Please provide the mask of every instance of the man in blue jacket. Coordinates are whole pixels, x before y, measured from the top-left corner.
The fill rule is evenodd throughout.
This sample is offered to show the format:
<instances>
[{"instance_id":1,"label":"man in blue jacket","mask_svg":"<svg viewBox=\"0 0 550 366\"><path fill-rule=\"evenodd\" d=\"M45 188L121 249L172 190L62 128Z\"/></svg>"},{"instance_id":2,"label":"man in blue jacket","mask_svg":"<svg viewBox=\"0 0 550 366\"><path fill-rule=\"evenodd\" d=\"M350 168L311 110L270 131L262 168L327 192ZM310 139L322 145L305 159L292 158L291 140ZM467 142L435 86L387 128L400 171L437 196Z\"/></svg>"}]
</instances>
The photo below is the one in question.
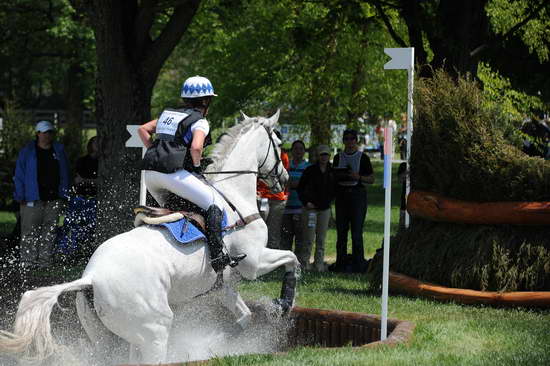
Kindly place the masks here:
<instances>
[{"instance_id":1,"label":"man in blue jacket","mask_svg":"<svg viewBox=\"0 0 550 366\"><path fill-rule=\"evenodd\" d=\"M19 153L17 161L14 179L15 185L14 200L20 203L21 227L20 259L22 267L47 267L51 261L56 225L67 194L69 183L69 170L67 158L62 144L54 141L55 135L54 125L47 121L39 121L36 126L36 140L29 142Z\"/></svg>"}]
</instances>

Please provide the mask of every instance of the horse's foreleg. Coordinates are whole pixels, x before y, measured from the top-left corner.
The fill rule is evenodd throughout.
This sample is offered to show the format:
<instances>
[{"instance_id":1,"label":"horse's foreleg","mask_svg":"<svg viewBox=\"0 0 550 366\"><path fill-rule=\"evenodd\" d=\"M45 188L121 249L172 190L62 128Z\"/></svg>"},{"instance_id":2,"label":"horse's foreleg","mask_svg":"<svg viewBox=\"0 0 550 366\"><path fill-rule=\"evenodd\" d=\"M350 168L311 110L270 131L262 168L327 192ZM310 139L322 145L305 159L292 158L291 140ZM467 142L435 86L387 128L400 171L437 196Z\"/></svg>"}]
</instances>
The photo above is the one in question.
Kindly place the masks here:
<instances>
[{"instance_id":1,"label":"horse's foreleg","mask_svg":"<svg viewBox=\"0 0 550 366\"><path fill-rule=\"evenodd\" d=\"M159 327L156 333L156 338L152 341L144 344L139 347L142 349L142 362L150 364L158 364L166 361L168 347L169 329L166 327Z\"/></svg>"},{"instance_id":2,"label":"horse's foreleg","mask_svg":"<svg viewBox=\"0 0 550 366\"><path fill-rule=\"evenodd\" d=\"M251 312L249 308L243 300L239 293L234 289L242 278L241 274L232 268L230 271L225 273L224 280L223 292L221 301L224 307L228 309L236 318L236 322L239 326L239 330L246 329L251 321Z\"/></svg>"},{"instance_id":3,"label":"horse's foreleg","mask_svg":"<svg viewBox=\"0 0 550 366\"><path fill-rule=\"evenodd\" d=\"M285 266L286 272L291 272L295 273L299 268L299 262L296 256L292 251L287 250L283 250L264 248L263 249L259 256L257 266L256 272L256 276L261 276L274 270L282 266ZM247 275L241 272L246 279Z\"/></svg>"},{"instance_id":4,"label":"horse's foreleg","mask_svg":"<svg viewBox=\"0 0 550 366\"><path fill-rule=\"evenodd\" d=\"M224 292L222 300L222 304L230 311L233 313L236 318L236 322L240 327L242 329L246 329L251 321L251 312L249 308L243 300L239 293L234 290L232 286L226 284L224 287Z\"/></svg>"},{"instance_id":5,"label":"horse's foreleg","mask_svg":"<svg viewBox=\"0 0 550 366\"><path fill-rule=\"evenodd\" d=\"M280 305L284 312L288 311L294 304L295 296L296 281L299 270L299 263L295 255L292 251L284 250L279 250L267 248L263 248L263 249L259 256L255 273L251 276L254 278L270 272L279 267L284 265L286 270L284 276L281 291L281 296L276 302ZM250 273L246 273L246 266L242 269L244 270L238 269L246 279Z\"/></svg>"},{"instance_id":6,"label":"horse's foreleg","mask_svg":"<svg viewBox=\"0 0 550 366\"><path fill-rule=\"evenodd\" d=\"M130 364L137 364L141 362L141 355L140 348L135 344L129 344L129 360Z\"/></svg>"}]
</instances>

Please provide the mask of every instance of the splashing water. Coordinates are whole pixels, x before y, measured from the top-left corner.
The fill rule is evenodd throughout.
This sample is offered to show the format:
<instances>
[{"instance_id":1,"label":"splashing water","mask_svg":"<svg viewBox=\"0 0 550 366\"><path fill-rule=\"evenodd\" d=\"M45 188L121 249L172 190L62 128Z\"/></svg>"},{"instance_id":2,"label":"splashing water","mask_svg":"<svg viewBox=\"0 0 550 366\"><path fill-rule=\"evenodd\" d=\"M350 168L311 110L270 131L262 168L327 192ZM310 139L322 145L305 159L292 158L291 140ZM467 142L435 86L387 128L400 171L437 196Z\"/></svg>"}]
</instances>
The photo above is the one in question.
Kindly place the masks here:
<instances>
[{"instance_id":1,"label":"splashing water","mask_svg":"<svg viewBox=\"0 0 550 366\"><path fill-rule=\"evenodd\" d=\"M280 317L269 299L265 298L253 306L252 322L246 330L242 330L236 325L234 317L221 305L216 297L212 296L199 299L174 309L174 322L166 363L200 360L231 355L269 353L279 352L288 349L287 334L292 322L287 318ZM32 365L39 366L104 366L128 363L128 344L117 337L110 340L104 354L99 354L91 344L81 325L76 313L75 293L66 293L59 297L59 306L55 308L51 316L52 332L60 347L57 353L49 359L39 363L29 363L21 362L0 354L0 366ZM30 284L20 279L26 277L15 271L1 271L0 310L3 314L0 318L0 329L12 329L18 302L22 292L31 288Z\"/></svg>"}]
</instances>

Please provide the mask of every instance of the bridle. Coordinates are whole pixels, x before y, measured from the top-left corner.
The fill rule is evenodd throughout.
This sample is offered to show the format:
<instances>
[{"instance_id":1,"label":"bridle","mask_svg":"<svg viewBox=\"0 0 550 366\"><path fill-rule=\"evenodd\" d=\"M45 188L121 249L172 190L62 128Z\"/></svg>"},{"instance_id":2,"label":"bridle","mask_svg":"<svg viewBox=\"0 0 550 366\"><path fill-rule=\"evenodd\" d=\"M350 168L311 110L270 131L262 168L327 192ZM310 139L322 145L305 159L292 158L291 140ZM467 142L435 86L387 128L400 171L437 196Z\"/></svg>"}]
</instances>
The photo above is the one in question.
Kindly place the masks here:
<instances>
[{"instance_id":1,"label":"bridle","mask_svg":"<svg viewBox=\"0 0 550 366\"><path fill-rule=\"evenodd\" d=\"M235 176L246 174L256 174L259 179L266 180L270 178L274 178L274 181L279 183L282 188L281 177L284 170L284 166L282 166L282 160L277 152L276 145L274 141L272 136L271 131L267 126L263 126L269 138L269 145L267 150L266 155L262 162L259 166L257 171L249 170L218 171L207 172L203 172L203 174L235 174ZM266 163L272 150L276 161L276 162L268 173L262 175L260 172L263 167ZM273 185L268 187L271 190L276 187L274 183Z\"/></svg>"},{"instance_id":2,"label":"bridle","mask_svg":"<svg viewBox=\"0 0 550 366\"><path fill-rule=\"evenodd\" d=\"M273 180L279 183L280 187L284 188L281 182L281 177L283 173L284 167L280 156L277 152L276 145L271 134L271 130L264 126L264 130L265 129L270 141L266 155L263 161L258 168L258 178L261 179L266 180L270 178L274 178ZM273 166L271 170L266 174L260 174L259 172L266 162L269 156L270 150L273 150L274 157L276 162ZM275 186L270 186L271 191Z\"/></svg>"}]
</instances>

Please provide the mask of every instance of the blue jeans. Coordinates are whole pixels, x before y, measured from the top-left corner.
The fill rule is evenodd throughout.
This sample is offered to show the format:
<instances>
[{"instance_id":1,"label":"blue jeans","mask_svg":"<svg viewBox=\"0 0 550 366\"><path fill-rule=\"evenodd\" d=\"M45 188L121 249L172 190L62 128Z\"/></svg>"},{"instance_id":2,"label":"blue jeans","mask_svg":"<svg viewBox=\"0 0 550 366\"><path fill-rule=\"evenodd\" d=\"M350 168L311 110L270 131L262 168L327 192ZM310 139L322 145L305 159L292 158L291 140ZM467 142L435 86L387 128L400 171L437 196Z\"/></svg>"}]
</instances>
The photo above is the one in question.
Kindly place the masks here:
<instances>
[{"instance_id":1,"label":"blue jeans","mask_svg":"<svg viewBox=\"0 0 550 366\"><path fill-rule=\"evenodd\" d=\"M352 247L352 257L354 266L362 266L365 261L364 257L363 236L363 227L367 212L367 199L366 190L363 186L359 187L345 188L339 187L337 192L335 201L337 240L336 246L337 252L336 263L344 266L347 254L347 244L348 232L351 227Z\"/></svg>"}]
</instances>

